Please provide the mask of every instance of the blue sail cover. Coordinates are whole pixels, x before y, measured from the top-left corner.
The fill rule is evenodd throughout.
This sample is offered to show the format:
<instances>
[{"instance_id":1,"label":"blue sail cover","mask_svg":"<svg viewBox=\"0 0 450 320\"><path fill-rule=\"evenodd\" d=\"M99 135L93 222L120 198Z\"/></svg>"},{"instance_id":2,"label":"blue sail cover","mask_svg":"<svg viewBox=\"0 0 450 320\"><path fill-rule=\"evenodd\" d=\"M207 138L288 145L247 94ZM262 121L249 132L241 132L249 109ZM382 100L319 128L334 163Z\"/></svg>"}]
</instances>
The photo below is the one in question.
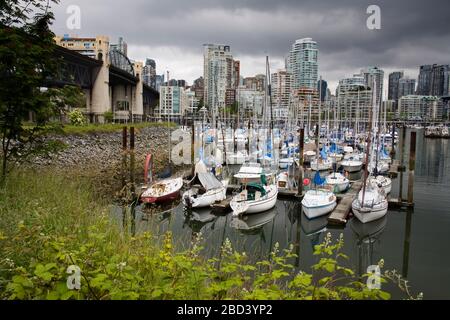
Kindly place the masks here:
<instances>
[{"instance_id":1,"label":"blue sail cover","mask_svg":"<svg viewBox=\"0 0 450 320\"><path fill-rule=\"evenodd\" d=\"M384 147L384 145L380 151L380 155L383 157L381 158L387 158L389 156L387 152Z\"/></svg>"},{"instance_id":2,"label":"blue sail cover","mask_svg":"<svg viewBox=\"0 0 450 320\"><path fill-rule=\"evenodd\" d=\"M335 143L332 143L330 148L330 152L333 153L337 153L337 147Z\"/></svg>"},{"instance_id":3,"label":"blue sail cover","mask_svg":"<svg viewBox=\"0 0 450 320\"><path fill-rule=\"evenodd\" d=\"M314 177L314 184L320 186L324 184L326 180L321 177L319 172L317 171Z\"/></svg>"},{"instance_id":4,"label":"blue sail cover","mask_svg":"<svg viewBox=\"0 0 450 320\"><path fill-rule=\"evenodd\" d=\"M327 154L325 148L323 148L321 152L320 153L320 154L322 158L322 159L327 160Z\"/></svg>"}]
</instances>

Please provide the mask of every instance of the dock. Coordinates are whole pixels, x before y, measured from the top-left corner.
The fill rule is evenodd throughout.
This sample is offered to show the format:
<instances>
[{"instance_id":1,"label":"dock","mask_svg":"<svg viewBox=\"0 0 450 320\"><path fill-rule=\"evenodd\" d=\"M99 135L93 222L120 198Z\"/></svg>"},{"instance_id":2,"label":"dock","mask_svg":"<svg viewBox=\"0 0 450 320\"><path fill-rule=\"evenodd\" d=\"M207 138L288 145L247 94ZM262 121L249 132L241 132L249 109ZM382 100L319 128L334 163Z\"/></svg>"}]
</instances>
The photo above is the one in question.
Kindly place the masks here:
<instances>
[{"instance_id":1,"label":"dock","mask_svg":"<svg viewBox=\"0 0 450 320\"><path fill-rule=\"evenodd\" d=\"M348 216L351 210L352 203L357 196L362 187L362 181L357 181L353 182L350 188L346 193L342 195L341 199L335 209L328 218L328 223L332 225L346 225Z\"/></svg>"},{"instance_id":2,"label":"dock","mask_svg":"<svg viewBox=\"0 0 450 320\"><path fill-rule=\"evenodd\" d=\"M211 205L213 212L225 213L226 212L231 211L230 202L231 204L232 197L227 197L227 198L219 202L217 202L212 205Z\"/></svg>"}]
</instances>

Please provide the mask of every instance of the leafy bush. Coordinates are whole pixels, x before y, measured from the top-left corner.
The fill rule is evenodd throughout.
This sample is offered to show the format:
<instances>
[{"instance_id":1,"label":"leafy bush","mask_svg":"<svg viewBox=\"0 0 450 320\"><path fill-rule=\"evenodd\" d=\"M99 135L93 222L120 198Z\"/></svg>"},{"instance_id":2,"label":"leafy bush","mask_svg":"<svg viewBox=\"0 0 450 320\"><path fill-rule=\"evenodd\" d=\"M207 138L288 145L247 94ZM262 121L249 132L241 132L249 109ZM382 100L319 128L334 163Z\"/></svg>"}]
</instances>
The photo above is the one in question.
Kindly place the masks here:
<instances>
[{"instance_id":1,"label":"leafy bush","mask_svg":"<svg viewBox=\"0 0 450 320\"><path fill-rule=\"evenodd\" d=\"M79 109L75 109L69 113L69 118L72 125L77 126L83 126L87 124L87 120L83 113Z\"/></svg>"},{"instance_id":2,"label":"leafy bush","mask_svg":"<svg viewBox=\"0 0 450 320\"><path fill-rule=\"evenodd\" d=\"M108 111L104 113L103 116L106 123L111 123L113 121L114 117L114 113L110 111Z\"/></svg>"}]
</instances>

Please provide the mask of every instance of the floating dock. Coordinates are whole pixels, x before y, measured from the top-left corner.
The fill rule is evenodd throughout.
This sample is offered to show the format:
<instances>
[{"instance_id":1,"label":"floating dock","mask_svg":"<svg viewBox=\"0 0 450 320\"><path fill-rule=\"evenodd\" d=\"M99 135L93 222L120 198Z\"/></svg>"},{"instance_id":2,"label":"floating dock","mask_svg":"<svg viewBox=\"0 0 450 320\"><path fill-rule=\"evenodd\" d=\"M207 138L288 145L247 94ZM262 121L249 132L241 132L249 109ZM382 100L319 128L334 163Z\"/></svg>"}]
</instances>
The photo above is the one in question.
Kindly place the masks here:
<instances>
[{"instance_id":1,"label":"floating dock","mask_svg":"<svg viewBox=\"0 0 450 320\"><path fill-rule=\"evenodd\" d=\"M226 212L231 211L230 202L231 204L232 197L229 197L219 202L217 202L212 205L211 205L213 212L225 213Z\"/></svg>"},{"instance_id":2,"label":"floating dock","mask_svg":"<svg viewBox=\"0 0 450 320\"><path fill-rule=\"evenodd\" d=\"M350 188L346 193L342 195L338 195L338 198L341 198L337 206L328 218L328 223L334 225L345 225L347 222L349 213L350 213L353 200L357 197L358 194L362 187L362 181L353 182Z\"/></svg>"}]
</instances>

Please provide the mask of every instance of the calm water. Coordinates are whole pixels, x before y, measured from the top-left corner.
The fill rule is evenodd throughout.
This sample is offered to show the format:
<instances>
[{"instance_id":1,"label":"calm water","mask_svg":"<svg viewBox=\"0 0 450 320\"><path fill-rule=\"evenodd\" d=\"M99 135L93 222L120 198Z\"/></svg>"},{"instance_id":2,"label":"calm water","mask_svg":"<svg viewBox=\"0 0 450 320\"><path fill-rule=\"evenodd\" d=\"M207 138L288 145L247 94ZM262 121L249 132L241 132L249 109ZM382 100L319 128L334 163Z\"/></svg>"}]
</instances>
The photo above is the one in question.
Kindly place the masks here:
<instances>
[{"instance_id":1,"label":"calm water","mask_svg":"<svg viewBox=\"0 0 450 320\"><path fill-rule=\"evenodd\" d=\"M310 221L301 213L301 203L290 201L278 201L276 208L268 212L250 217L246 221L233 219L231 215L223 216L212 215L209 210L196 211L191 214L184 211L181 205L165 213L149 216L137 210L136 231L150 230L160 235L171 229L179 246L188 246L192 238L197 232L201 232L205 241L204 255L210 257L217 256L219 248L225 239L230 239L234 247L240 251L244 251L256 259L266 259L275 243L279 243L281 248L286 248L293 243L299 257L294 263L300 269L307 271L319 260L312 254L314 245L321 243L329 231L335 239L343 232L345 241L345 253L350 256L349 264L360 273L365 273L367 266L375 264L381 259L385 259L385 268L396 270L409 280L414 292L423 292L426 299L450 299L450 215L450 141L425 139L422 131L418 131L417 153L414 192L415 208L413 212L390 210L384 219L364 225L353 219L342 229L328 229L326 217ZM399 177L393 181L392 196L398 196ZM407 187L407 174L405 174L403 188L405 198ZM406 146L405 161L410 157ZM409 146L409 130L406 145Z\"/></svg>"}]
</instances>

